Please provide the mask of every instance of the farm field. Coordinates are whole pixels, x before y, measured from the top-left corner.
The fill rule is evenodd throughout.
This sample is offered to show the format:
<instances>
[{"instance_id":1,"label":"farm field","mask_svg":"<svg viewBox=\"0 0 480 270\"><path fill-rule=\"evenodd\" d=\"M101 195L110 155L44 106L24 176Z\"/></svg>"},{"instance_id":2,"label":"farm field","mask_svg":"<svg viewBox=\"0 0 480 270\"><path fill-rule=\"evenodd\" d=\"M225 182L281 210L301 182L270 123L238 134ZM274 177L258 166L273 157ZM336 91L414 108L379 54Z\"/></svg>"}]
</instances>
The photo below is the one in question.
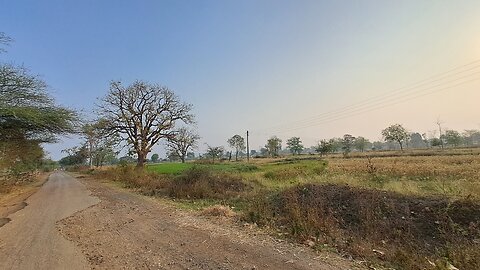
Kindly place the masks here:
<instances>
[{"instance_id":1,"label":"farm field","mask_svg":"<svg viewBox=\"0 0 480 270\"><path fill-rule=\"evenodd\" d=\"M444 152L416 151L413 156L398 152L355 153L349 158L343 158L338 155L321 158L317 156L304 156L274 159L253 159L250 163L242 162L226 162L211 164L181 163L165 163L148 165L147 170L155 173L177 175L193 167L233 173L244 177L246 181L252 182L266 188L279 189L286 188L300 184L313 183L347 184L352 186L392 191L408 195L444 196L452 199L468 197L480 200L480 149L467 149L462 151L457 150Z\"/></svg>"},{"instance_id":2,"label":"farm field","mask_svg":"<svg viewBox=\"0 0 480 270\"><path fill-rule=\"evenodd\" d=\"M149 165L146 172L139 176L134 169L126 166L98 173L98 177L113 179L143 194L171 198L181 207L224 215L233 210L239 221L257 224L278 237L296 240L318 250L327 250L367 261L373 265L401 269L447 269L452 265L461 269L478 269L480 252L480 157L478 149L467 149L460 151L417 151L411 156L403 152L375 153L355 153L347 159L337 155L323 157L306 155L271 159L254 159L250 162L188 163L166 163Z\"/></svg>"}]
</instances>

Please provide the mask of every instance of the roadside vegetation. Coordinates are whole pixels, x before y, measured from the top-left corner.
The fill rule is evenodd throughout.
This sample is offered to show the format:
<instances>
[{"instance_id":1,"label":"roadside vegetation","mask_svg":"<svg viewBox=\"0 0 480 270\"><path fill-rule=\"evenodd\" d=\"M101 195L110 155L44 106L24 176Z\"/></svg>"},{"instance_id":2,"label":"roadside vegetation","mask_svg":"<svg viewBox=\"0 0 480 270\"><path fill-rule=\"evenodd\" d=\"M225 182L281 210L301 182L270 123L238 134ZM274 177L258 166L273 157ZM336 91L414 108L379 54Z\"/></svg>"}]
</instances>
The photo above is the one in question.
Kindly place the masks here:
<instances>
[{"instance_id":1,"label":"roadside vegetation","mask_svg":"<svg viewBox=\"0 0 480 270\"><path fill-rule=\"evenodd\" d=\"M74 133L79 119L75 111L57 104L48 91L48 85L39 77L23 66L0 62L0 194L9 192L14 185L19 185L33 180L39 171L49 171L56 167L56 163L46 158L42 144L56 142L59 136ZM5 46L11 43L12 39L0 31L0 54L6 52Z\"/></svg>"},{"instance_id":2,"label":"roadside vegetation","mask_svg":"<svg viewBox=\"0 0 480 270\"><path fill-rule=\"evenodd\" d=\"M414 156L408 156L403 152L385 152L373 158L365 154L345 158L341 156L324 157L305 155L282 158L255 159L250 162L220 162L207 164L202 162L152 164L142 171L136 170L134 165L124 165L93 172L95 177L114 180L145 195L171 198L184 207L222 215L229 209L234 211L239 221L253 223L263 227L278 237L294 239L315 249L332 251L361 260L367 260L369 265L407 269L450 269L454 266L460 269L480 269L480 149L445 151L416 151ZM222 211L212 211L221 207Z\"/></svg>"}]
</instances>

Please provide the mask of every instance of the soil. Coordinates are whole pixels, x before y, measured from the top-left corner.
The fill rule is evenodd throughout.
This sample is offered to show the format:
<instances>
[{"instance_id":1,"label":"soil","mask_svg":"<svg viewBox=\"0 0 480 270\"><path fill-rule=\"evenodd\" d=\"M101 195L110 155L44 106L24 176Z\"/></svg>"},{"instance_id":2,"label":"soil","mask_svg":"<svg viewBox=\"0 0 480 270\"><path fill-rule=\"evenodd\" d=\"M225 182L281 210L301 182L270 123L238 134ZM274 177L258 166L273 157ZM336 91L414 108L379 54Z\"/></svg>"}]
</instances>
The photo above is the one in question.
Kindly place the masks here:
<instances>
[{"instance_id":1,"label":"soil","mask_svg":"<svg viewBox=\"0 0 480 270\"><path fill-rule=\"evenodd\" d=\"M85 256L92 269L357 269L363 266L328 251L317 252L309 247L274 238L254 226L240 223L233 218L204 216L197 212L177 208L169 201L156 198L142 196L116 186L87 178L80 179L101 202L58 222L57 226L62 234L77 245Z\"/></svg>"},{"instance_id":2,"label":"soil","mask_svg":"<svg viewBox=\"0 0 480 270\"><path fill-rule=\"evenodd\" d=\"M13 187L8 193L0 193L0 228L6 224L11 220L8 216L22 209L27 206L26 200L38 190L48 179L48 173L41 173L35 177L34 181L25 185L17 186Z\"/></svg>"},{"instance_id":3,"label":"soil","mask_svg":"<svg viewBox=\"0 0 480 270\"><path fill-rule=\"evenodd\" d=\"M69 216L98 202L82 184L72 177L62 172L55 172L50 176L48 181L35 193L26 199L24 208L6 217L11 221L0 228L0 269L90 269L89 264L80 251L74 244L63 237L56 228L56 222ZM17 199L18 195L11 198Z\"/></svg>"}]
</instances>

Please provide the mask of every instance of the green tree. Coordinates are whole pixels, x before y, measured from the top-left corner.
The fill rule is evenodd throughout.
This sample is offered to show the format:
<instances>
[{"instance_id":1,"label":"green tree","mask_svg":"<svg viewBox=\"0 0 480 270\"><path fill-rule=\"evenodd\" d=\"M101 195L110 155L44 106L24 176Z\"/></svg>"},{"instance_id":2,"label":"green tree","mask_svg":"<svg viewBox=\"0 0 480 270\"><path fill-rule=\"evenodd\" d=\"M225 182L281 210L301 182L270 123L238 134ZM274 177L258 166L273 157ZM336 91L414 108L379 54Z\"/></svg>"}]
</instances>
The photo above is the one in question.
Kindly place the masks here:
<instances>
[{"instance_id":1,"label":"green tree","mask_svg":"<svg viewBox=\"0 0 480 270\"><path fill-rule=\"evenodd\" d=\"M315 148L315 151L321 155L321 156L326 155L331 152L333 152L333 143L330 141L325 140L321 140L317 145Z\"/></svg>"},{"instance_id":2,"label":"green tree","mask_svg":"<svg viewBox=\"0 0 480 270\"><path fill-rule=\"evenodd\" d=\"M281 149L282 140L275 136L272 136L271 138L267 140L267 145L266 143L265 147L267 150L268 155L275 157L279 155L279 152Z\"/></svg>"},{"instance_id":3,"label":"green tree","mask_svg":"<svg viewBox=\"0 0 480 270\"><path fill-rule=\"evenodd\" d=\"M465 130L463 134L463 141L468 145L479 145L480 143L480 131L478 130Z\"/></svg>"},{"instance_id":4,"label":"green tree","mask_svg":"<svg viewBox=\"0 0 480 270\"><path fill-rule=\"evenodd\" d=\"M41 144L55 142L59 136L76 132L78 120L77 114L73 110L57 105L54 100L47 92L47 84L37 76L32 74L24 67L10 64L0 63L0 172L15 173L31 171L41 165L44 154ZM12 40L3 33L0 33L0 45L8 44ZM0 48L0 52L5 52L4 48Z\"/></svg>"},{"instance_id":5,"label":"green tree","mask_svg":"<svg viewBox=\"0 0 480 270\"><path fill-rule=\"evenodd\" d=\"M62 152L67 154L68 155L60 159L59 164L63 166L81 165L86 164L87 161L89 156L88 150L86 146L81 146L83 147L74 147L62 150Z\"/></svg>"},{"instance_id":6,"label":"green tree","mask_svg":"<svg viewBox=\"0 0 480 270\"><path fill-rule=\"evenodd\" d=\"M211 146L207 145L207 151L206 155L212 159L212 163L216 162L215 161L215 159L220 159L222 156L224 152L224 147L222 146Z\"/></svg>"},{"instance_id":7,"label":"green tree","mask_svg":"<svg viewBox=\"0 0 480 270\"><path fill-rule=\"evenodd\" d=\"M40 142L55 142L59 135L64 135L73 133L77 131L78 121L78 116L73 110L57 105L53 99L46 91L47 87L46 83L36 76L30 74L26 68L3 64L0 67L0 140L14 140L17 138L23 138Z\"/></svg>"},{"instance_id":8,"label":"green tree","mask_svg":"<svg viewBox=\"0 0 480 270\"><path fill-rule=\"evenodd\" d=\"M351 151L353 147L355 141L355 137L349 134L345 134L342 139L341 144L342 142L342 149L344 156L347 156Z\"/></svg>"},{"instance_id":9,"label":"green tree","mask_svg":"<svg viewBox=\"0 0 480 270\"><path fill-rule=\"evenodd\" d=\"M228 139L227 141L230 147L234 148L235 150L235 160L238 161L238 156L239 152L244 150L246 149L245 142L244 138L241 136L237 134Z\"/></svg>"},{"instance_id":10,"label":"green tree","mask_svg":"<svg viewBox=\"0 0 480 270\"><path fill-rule=\"evenodd\" d=\"M403 145L405 141L409 139L409 134L405 128L401 125L399 124L395 124L390 126L383 130L382 131L382 135L386 141L391 142L397 142L399 145L402 151L403 151Z\"/></svg>"},{"instance_id":11,"label":"green tree","mask_svg":"<svg viewBox=\"0 0 480 270\"><path fill-rule=\"evenodd\" d=\"M462 138L461 134L457 131L453 130L446 130L443 135L442 138L445 142L446 140L447 145L450 145L455 147L459 146L462 142Z\"/></svg>"},{"instance_id":12,"label":"green tree","mask_svg":"<svg viewBox=\"0 0 480 270\"><path fill-rule=\"evenodd\" d=\"M354 148L359 151L362 152L364 152L369 145L371 145L370 141L367 139L363 137L359 136L354 141Z\"/></svg>"},{"instance_id":13,"label":"green tree","mask_svg":"<svg viewBox=\"0 0 480 270\"><path fill-rule=\"evenodd\" d=\"M119 133L137 155L137 168L143 168L147 155L151 150L153 146L163 139L167 140L175 137L175 126L180 122L187 124L193 123L194 115L191 113L192 105L182 102L175 93L166 87L141 81L135 81L134 83L126 87L119 82L111 82L109 91L103 99L103 103L99 106L98 110L101 116L106 119L109 124L108 129L111 132L115 132Z\"/></svg>"},{"instance_id":14,"label":"green tree","mask_svg":"<svg viewBox=\"0 0 480 270\"><path fill-rule=\"evenodd\" d=\"M303 151L304 147L302 144L302 142L299 137L293 137L289 139L286 141L287 147L293 155L299 154Z\"/></svg>"},{"instance_id":15,"label":"green tree","mask_svg":"<svg viewBox=\"0 0 480 270\"><path fill-rule=\"evenodd\" d=\"M436 146L441 147L443 145L442 141L438 138L432 138L429 140L429 144L433 147L438 147Z\"/></svg>"},{"instance_id":16,"label":"green tree","mask_svg":"<svg viewBox=\"0 0 480 270\"><path fill-rule=\"evenodd\" d=\"M155 153L151 156L151 161L154 163L158 162L159 159L159 155Z\"/></svg>"}]
</instances>

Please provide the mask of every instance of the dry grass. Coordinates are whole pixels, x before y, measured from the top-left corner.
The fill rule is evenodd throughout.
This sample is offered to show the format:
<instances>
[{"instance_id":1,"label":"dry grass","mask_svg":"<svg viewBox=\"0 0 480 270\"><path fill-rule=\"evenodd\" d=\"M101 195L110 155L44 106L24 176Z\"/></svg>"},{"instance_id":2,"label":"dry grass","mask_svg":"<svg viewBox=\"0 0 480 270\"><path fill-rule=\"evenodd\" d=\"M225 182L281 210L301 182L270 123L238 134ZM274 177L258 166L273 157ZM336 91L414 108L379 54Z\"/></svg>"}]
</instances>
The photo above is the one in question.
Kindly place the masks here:
<instances>
[{"instance_id":1,"label":"dry grass","mask_svg":"<svg viewBox=\"0 0 480 270\"><path fill-rule=\"evenodd\" d=\"M436 262L437 268L450 262L461 269L480 269L480 243L480 204L467 200L456 201L451 204L447 199L406 196L390 192L381 192L338 185L315 185L309 184L288 189L270 198L260 197L256 203L252 203L250 209L245 216L247 220L262 225L268 225L278 228L303 242L306 240L314 242L316 247L322 249L327 247L378 263L386 263L390 266L403 269L427 269L432 267L429 261Z\"/></svg>"},{"instance_id":2,"label":"dry grass","mask_svg":"<svg viewBox=\"0 0 480 270\"><path fill-rule=\"evenodd\" d=\"M219 205L215 205L207 207L206 208L202 210L201 214L205 216L215 216L232 217L236 216L236 214L229 206Z\"/></svg>"},{"instance_id":3,"label":"dry grass","mask_svg":"<svg viewBox=\"0 0 480 270\"><path fill-rule=\"evenodd\" d=\"M457 155L455 156L427 156L370 158L329 159L328 173L327 178L333 183L337 182L350 184L367 187L374 187L382 189L406 194L423 195L440 195L453 198L472 197L480 200L480 155Z\"/></svg>"},{"instance_id":4,"label":"dry grass","mask_svg":"<svg viewBox=\"0 0 480 270\"><path fill-rule=\"evenodd\" d=\"M172 181L171 181L168 189L170 196L176 198L199 199L229 199L238 196L243 192L249 189L251 187L245 183L240 175L224 172L217 172L207 168L203 168L193 167L177 177Z\"/></svg>"}]
</instances>

